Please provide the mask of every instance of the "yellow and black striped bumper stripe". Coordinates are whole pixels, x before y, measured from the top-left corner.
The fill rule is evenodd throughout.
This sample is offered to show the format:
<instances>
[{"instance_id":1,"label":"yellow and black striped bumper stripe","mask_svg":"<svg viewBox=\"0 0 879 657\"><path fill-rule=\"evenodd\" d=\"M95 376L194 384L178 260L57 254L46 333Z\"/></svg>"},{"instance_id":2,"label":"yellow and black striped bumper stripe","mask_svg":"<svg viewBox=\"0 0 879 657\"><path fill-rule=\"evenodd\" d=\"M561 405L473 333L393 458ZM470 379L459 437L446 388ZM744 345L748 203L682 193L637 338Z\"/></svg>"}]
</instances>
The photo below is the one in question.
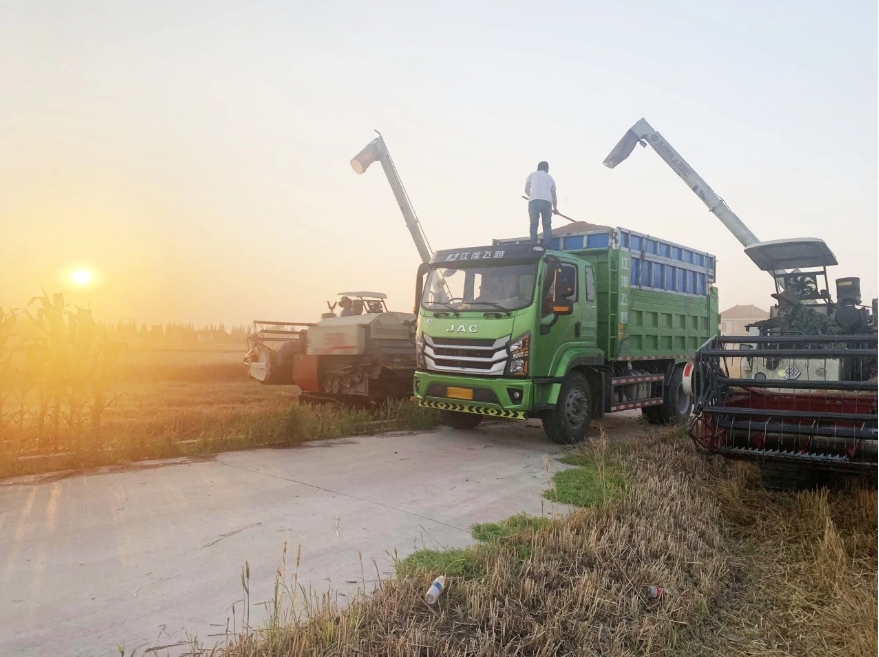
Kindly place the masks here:
<instances>
[{"instance_id":1,"label":"yellow and black striped bumper stripe","mask_svg":"<svg viewBox=\"0 0 879 657\"><path fill-rule=\"evenodd\" d=\"M452 402L425 400L421 400L418 406L443 410L480 414L491 417L496 417L512 419L525 419L525 411L517 410L507 410L499 408L474 406L456 402Z\"/></svg>"}]
</instances>

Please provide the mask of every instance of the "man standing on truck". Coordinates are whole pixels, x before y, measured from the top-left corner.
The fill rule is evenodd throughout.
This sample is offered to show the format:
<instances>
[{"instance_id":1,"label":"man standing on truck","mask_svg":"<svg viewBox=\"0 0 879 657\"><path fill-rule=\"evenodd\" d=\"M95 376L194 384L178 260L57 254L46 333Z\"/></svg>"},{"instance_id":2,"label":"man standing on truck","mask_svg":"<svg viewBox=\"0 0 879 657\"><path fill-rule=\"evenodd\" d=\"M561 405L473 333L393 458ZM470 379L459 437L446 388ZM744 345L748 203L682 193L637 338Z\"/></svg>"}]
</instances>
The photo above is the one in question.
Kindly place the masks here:
<instances>
[{"instance_id":1,"label":"man standing on truck","mask_svg":"<svg viewBox=\"0 0 879 657\"><path fill-rule=\"evenodd\" d=\"M551 221L552 214L558 214L556 185L554 179L548 174L549 166L545 160L538 163L537 170L527 176L525 187L525 193L529 200L528 209L530 221L530 238L532 243L537 243L538 220L542 219L543 237L543 243L546 248L550 246L552 234Z\"/></svg>"}]
</instances>

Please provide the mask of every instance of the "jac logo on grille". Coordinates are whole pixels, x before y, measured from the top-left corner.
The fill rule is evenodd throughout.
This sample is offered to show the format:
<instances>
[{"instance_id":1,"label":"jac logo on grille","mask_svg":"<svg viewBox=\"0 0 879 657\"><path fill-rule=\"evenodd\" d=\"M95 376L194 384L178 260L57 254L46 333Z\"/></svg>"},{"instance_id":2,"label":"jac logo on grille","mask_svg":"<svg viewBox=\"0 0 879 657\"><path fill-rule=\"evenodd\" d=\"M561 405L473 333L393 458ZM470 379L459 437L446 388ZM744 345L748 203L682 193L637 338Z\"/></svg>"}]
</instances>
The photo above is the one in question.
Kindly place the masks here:
<instances>
[{"instance_id":1,"label":"jac logo on grille","mask_svg":"<svg viewBox=\"0 0 879 657\"><path fill-rule=\"evenodd\" d=\"M456 333L474 333L478 331L477 325L466 326L462 324L460 325L452 325L447 328L445 332Z\"/></svg>"}]
</instances>

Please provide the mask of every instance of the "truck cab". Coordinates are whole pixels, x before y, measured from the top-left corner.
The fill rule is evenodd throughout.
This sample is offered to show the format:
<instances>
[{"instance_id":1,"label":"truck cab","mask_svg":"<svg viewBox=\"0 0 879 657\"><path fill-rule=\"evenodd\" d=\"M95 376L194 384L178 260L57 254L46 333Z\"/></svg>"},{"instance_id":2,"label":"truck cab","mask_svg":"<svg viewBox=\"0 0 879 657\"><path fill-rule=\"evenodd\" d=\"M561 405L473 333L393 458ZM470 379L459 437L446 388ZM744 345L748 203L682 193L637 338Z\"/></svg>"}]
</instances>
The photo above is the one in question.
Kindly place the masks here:
<instances>
[{"instance_id":1,"label":"truck cab","mask_svg":"<svg viewBox=\"0 0 879 657\"><path fill-rule=\"evenodd\" d=\"M717 332L717 291L712 285L716 260L712 255L621 228L590 225L578 232L553 237L551 251L520 238L495 240L492 245L440 251L420 268L416 302L417 321L414 393L421 406L443 410L447 423L458 428L475 427L485 416L515 419L540 418L551 441L568 444L584 440L592 418L611 412L640 409L651 423L675 422L689 415L692 399L682 388L682 369L700 344Z\"/></svg>"},{"instance_id":2,"label":"truck cab","mask_svg":"<svg viewBox=\"0 0 879 657\"><path fill-rule=\"evenodd\" d=\"M418 371L415 378L415 392L424 406L445 410L450 423L458 427L476 426L484 416L524 419L549 406L550 383L558 383L557 372L565 372L578 362L603 362L605 356L596 343L597 311L594 270L588 260L567 253L548 253L543 247L527 244L476 247L438 252L423 270L418 299L419 320L416 341ZM584 423L589 413L581 409Z\"/></svg>"}]
</instances>

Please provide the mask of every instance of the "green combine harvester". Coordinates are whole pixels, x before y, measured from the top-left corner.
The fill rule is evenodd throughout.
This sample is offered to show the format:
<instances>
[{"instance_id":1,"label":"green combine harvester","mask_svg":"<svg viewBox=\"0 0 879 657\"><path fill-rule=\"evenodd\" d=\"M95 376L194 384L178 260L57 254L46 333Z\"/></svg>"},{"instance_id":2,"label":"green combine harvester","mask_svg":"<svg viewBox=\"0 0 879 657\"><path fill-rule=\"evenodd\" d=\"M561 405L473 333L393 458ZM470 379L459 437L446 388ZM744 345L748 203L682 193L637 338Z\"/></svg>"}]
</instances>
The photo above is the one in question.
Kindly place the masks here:
<instances>
[{"instance_id":1,"label":"green combine harvester","mask_svg":"<svg viewBox=\"0 0 879 657\"><path fill-rule=\"evenodd\" d=\"M697 350L693 364L685 367L683 387L695 395L694 413L688 433L700 448L725 457L756 461L760 468L764 486L771 488L807 487L831 482L841 475L855 474L876 486L878 461L877 436L877 298L869 306L862 303L859 277L836 278L836 300L832 298L827 268L838 264L836 257L823 240L813 237L760 241L660 133L642 118L630 128L604 162L610 169L626 159L638 144L652 148L735 236L752 262L773 279L775 304L768 319L753 323L748 336L715 336Z\"/></svg>"}]
</instances>

